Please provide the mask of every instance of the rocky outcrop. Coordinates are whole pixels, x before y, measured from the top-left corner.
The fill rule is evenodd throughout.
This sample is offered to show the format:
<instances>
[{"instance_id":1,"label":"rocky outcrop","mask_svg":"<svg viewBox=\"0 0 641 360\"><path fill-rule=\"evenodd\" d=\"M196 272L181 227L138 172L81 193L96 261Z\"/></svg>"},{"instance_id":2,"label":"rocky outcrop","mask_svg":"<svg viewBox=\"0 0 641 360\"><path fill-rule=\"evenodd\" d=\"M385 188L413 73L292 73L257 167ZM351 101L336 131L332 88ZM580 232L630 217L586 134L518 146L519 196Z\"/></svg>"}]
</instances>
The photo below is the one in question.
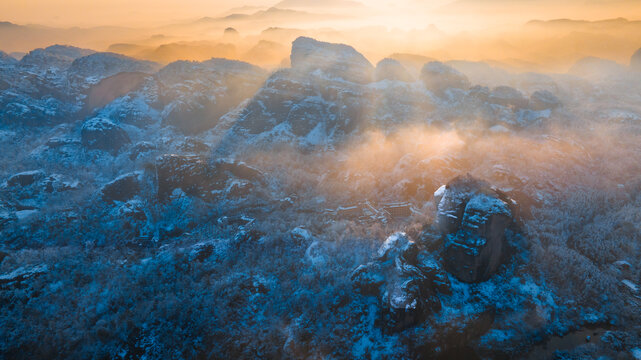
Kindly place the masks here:
<instances>
[{"instance_id":1,"label":"rocky outcrop","mask_svg":"<svg viewBox=\"0 0 641 360\"><path fill-rule=\"evenodd\" d=\"M516 108L517 109L524 108L528 106L528 99L518 90L508 86L499 86L492 89L488 101L491 103L503 106Z\"/></svg>"},{"instance_id":2,"label":"rocky outcrop","mask_svg":"<svg viewBox=\"0 0 641 360\"><path fill-rule=\"evenodd\" d=\"M190 195L203 196L205 192L214 188L219 188L223 186L216 186L222 179L216 179L208 163L199 156L189 156L170 154L157 157L156 164L156 169L158 185L158 196L162 199L166 198L176 189L180 189Z\"/></svg>"},{"instance_id":3,"label":"rocky outcrop","mask_svg":"<svg viewBox=\"0 0 641 360\"><path fill-rule=\"evenodd\" d=\"M126 201L134 197L140 192L141 186L141 172L134 172L132 173L128 173L120 176L103 186L101 190L102 199L107 202L121 201Z\"/></svg>"},{"instance_id":4,"label":"rocky outcrop","mask_svg":"<svg viewBox=\"0 0 641 360\"><path fill-rule=\"evenodd\" d=\"M561 106L561 101L551 92L547 90L540 90L534 92L530 97L529 104L529 108L536 111L539 111L557 108Z\"/></svg>"},{"instance_id":5,"label":"rocky outcrop","mask_svg":"<svg viewBox=\"0 0 641 360\"><path fill-rule=\"evenodd\" d=\"M68 70L68 76L73 85L97 84L102 79L124 72L133 72L152 73L160 67L152 62L139 60L115 53L101 52L78 58L73 61Z\"/></svg>"},{"instance_id":6,"label":"rocky outcrop","mask_svg":"<svg viewBox=\"0 0 641 360\"><path fill-rule=\"evenodd\" d=\"M410 82L415 81L413 77L399 61L390 58L386 58L377 63L375 71L375 81L390 80L395 81Z\"/></svg>"},{"instance_id":7,"label":"rocky outcrop","mask_svg":"<svg viewBox=\"0 0 641 360\"><path fill-rule=\"evenodd\" d=\"M244 62L224 59L212 59L204 62L197 62L179 61L168 65L159 72L157 78L161 84L160 98L165 105L163 115L163 124L173 126L187 134L194 134L210 129L218 124L221 117L246 99L251 98L260 88L267 76L266 72L258 67Z\"/></svg>"},{"instance_id":8,"label":"rocky outcrop","mask_svg":"<svg viewBox=\"0 0 641 360\"><path fill-rule=\"evenodd\" d=\"M14 196L24 199L29 199L34 200L48 194L61 192L78 189L80 185L79 181L71 179L66 176L59 174L51 174L47 175L43 170L33 170L15 174L8 178L6 182L3 186L10 188Z\"/></svg>"},{"instance_id":9,"label":"rocky outcrop","mask_svg":"<svg viewBox=\"0 0 641 360\"><path fill-rule=\"evenodd\" d=\"M126 131L110 120L105 118L93 118L84 123L81 130L81 139L82 145L88 149L94 149L107 151L113 154L118 153L121 148L131 143L131 141Z\"/></svg>"},{"instance_id":10,"label":"rocky outcrop","mask_svg":"<svg viewBox=\"0 0 641 360\"><path fill-rule=\"evenodd\" d=\"M506 247L505 242L505 231L513 220L512 216L513 212L511 200L484 182L468 176L456 177L445 188L441 188L436 195L440 198L438 205L436 219L436 226L444 238L444 263L447 270L461 280L467 282L478 282L486 280L496 271L500 264Z\"/></svg>"},{"instance_id":11,"label":"rocky outcrop","mask_svg":"<svg viewBox=\"0 0 641 360\"><path fill-rule=\"evenodd\" d=\"M129 156L130 160L134 161L146 154L148 154L156 150L157 150L157 146L153 143L146 141L142 141L133 145L133 146L129 152Z\"/></svg>"},{"instance_id":12,"label":"rocky outcrop","mask_svg":"<svg viewBox=\"0 0 641 360\"><path fill-rule=\"evenodd\" d=\"M5 52L0 50L0 66L14 65L19 61L17 60Z\"/></svg>"},{"instance_id":13,"label":"rocky outcrop","mask_svg":"<svg viewBox=\"0 0 641 360\"><path fill-rule=\"evenodd\" d=\"M0 289L5 289L18 287L23 286L25 282L42 275L46 274L48 270L47 266L44 264L31 267L21 267L9 273L0 275Z\"/></svg>"},{"instance_id":14,"label":"rocky outcrop","mask_svg":"<svg viewBox=\"0 0 641 360\"><path fill-rule=\"evenodd\" d=\"M351 274L351 279L357 291L365 295L378 297L383 305L383 322L385 326L393 330L400 330L417 324L423 321L432 313L441 309L439 294L449 294L451 290L446 273L432 257L429 252L422 251L418 244L408 238L405 233L397 233L388 237L378 250L377 255L374 261L357 267Z\"/></svg>"},{"instance_id":15,"label":"rocky outcrop","mask_svg":"<svg viewBox=\"0 0 641 360\"><path fill-rule=\"evenodd\" d=\"M7 186L28 186L39 180L43 179L45 176L44 170L34 170L32 171L28 171L19 173L13 175L7 179Z\"/></svg>"},{"instance_id":16,"label":"rocky outcrop","mask_svg":"<svg viewBox=\"0 0 641 360\"><path fill-rule=\"evenodd\" d=\"M149 74L138 72L124 72L105 78L98 83L91 87L87 92L87 96L84 101L84 112L88 113L93 110L107 105L116 99L138 89L143 85ZM145 123L142 121L132 121L132 115L124 118L133 123Z\"/></svg>"},{"instance_id":17,"label":"rocky outcrop","mask_svg":"<svg viewBox=\"0 0 641 360\"><path fill-rule=\"evenodd\" d=\"M95 53L93 50L83 49L71 46L59 45L53 45L46 48L36 49L31 51L22 58L19 63L21 67L34 67L41 68L51 66L62 69L65 69L72 64L75 59Z\"/></svg>"},{"instance_id":18,"label":"rocky outcrop","mask_svg":"<svg viewBox=\"0 0 641 360\"><path fill-rule=\"evenodd\" d=\"M363 55L359 53L352 47L347 45L322 42L306 37L299 37L292 44L292 49L290 57L292 68L297 71L306 72L311 72L319 70L325 73L342 79L348 81L362 84L371 82L374 69L372 65Z\"/></svg>"},{"instance_id":19,"label":"rocky outcrop","mask_svg":"<svg viewBox=\"0 0 641 360\"><path fill-rule=\"evenodd\" d=\"M467 77L455 69L440 62L436 61L432 61L423 66L420 77L427 89L439 96L445 95L446 91L452 89L457 89L466 90L470 87L470 83Z\"/></svg>"},{"instance_id":20,"label":"rocky outcrop","mask_svg":"<svg viewBox=\"0 0 641 360\"><path fill-rule=\"evenodd\" d=\"M269 132L269 144L278 141L296 139L305 144L316 145L338 140L358 129L367 119L367 104L363 97L363 87L353 83L348 83L341 79L316 76L288 69L279 71L272 75L261 89L243 109L234 125L235 131L253 136L262 133L264 138Z\"/></svg>"},{"instance_id":21,"label":"rocky outcrop","mask_svg":"<svg viewBox=\"0 0 641 360\"><path fill-rule=\"evenodd\" d=\"M224 160L209 162L201 156L193 155L185 155L165 154L156 159L156 169L158 185L158 195L161 199L165 199L176 189L180 189L189 195L200 197L204 199L213 199L220 195L226 187L228 182L238 178L258 182L262 181L262 174L257 170L243 163Z\"/></svg>"}]
</instances>

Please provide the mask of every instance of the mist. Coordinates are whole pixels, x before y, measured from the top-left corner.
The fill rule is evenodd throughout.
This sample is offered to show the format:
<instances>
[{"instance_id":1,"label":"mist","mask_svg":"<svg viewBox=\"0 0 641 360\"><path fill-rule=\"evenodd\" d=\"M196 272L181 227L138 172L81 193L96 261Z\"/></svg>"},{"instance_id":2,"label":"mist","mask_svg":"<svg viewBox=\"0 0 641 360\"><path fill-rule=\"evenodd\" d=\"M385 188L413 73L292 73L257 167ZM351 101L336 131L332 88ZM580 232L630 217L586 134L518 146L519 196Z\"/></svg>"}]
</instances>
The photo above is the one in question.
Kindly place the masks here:
<instances>
[{"instance_id":1,"label":"mist","mask_svg":"<svg viewBox=\"0 0 641 360\"><path fill-rule=\"evenodd\" d=\"M641 10L636 1L433 1L209 1L9 1L0 7L0 162L0 359L100 358L126 359L641 359Z\"/></svg>"},{"instance_id":2,"label":"mist","mask_svg":"<svg viewBox=\"0 0 641 360\"><path fill-rule=\"evenodd\" d=\"M100 2L31 3L10 1L2 4L1 12L8 15L0 31L3 35L0 46L5 52L23 52L55 44L64 44L118 53L165 64L178 60L202 61L214 57L242 60L273 68L287 64L289 43L299 36L309 36L323 41L359 44L359 49L373 64L395 53L408 53L444 60L494 61L507 68L523 71L547 71L564 72L576 61L587 56L595 56L625 63L641 41L638 22L632 21L641 16L641 8L634 1L592 2L575 1L545 6L525 1L514 2L494 1L486 2L464 1L400 2L393 5L380 1L361 2L341 1L320 4L306 1L285 1L274 4L259 1L245 4L188 2L177 11L171 2L150 3L136 2L127 6ZM90 24L78 19L92 19ZM95 12L95 16L78 16Z\"/></svg>"}]
</instances>

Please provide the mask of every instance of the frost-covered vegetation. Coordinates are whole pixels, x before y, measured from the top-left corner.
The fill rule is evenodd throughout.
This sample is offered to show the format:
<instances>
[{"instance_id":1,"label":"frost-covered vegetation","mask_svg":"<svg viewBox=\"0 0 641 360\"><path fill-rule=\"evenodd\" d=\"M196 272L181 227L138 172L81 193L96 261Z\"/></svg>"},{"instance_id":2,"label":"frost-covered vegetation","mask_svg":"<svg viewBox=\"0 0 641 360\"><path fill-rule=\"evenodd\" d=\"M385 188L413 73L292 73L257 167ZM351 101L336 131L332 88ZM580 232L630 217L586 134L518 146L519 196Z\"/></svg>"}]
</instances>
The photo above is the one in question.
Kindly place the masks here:
<instances>
[{"instance_id":1,"label":"frost-covered vegetation","mask_svg":"<svg viewBox=\"0 0 641 360\"><path fill-rule=\"evenodd\" d=\"M622 65L606 72L596 59L578 64L588 74L515 74L484 64L431 62L418 69L389 58L375 67L351 47L301 38L293 42L291 66L271 73L249 64L225 60L173 63L161 69L156 64L68 47L43 48L19 61L0 60L0 132L3 154L0 160L0 355L11 358L215 358L545 358L541 345L560 337L556 358L630 358L641 349L641 73ZM572 343L572 335L599 328L601 336ZM494 74L501 74L500 83L473 83Z\"/></svg>"}]
</instances>

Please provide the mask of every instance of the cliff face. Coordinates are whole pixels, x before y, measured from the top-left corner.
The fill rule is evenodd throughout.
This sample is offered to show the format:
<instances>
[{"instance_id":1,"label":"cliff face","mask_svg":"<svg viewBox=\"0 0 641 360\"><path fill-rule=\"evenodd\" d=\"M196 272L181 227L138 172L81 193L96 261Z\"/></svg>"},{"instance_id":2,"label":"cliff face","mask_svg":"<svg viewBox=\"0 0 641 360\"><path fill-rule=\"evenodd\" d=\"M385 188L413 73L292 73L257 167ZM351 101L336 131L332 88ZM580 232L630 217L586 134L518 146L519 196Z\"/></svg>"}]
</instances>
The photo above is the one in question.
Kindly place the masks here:
<instances>
[{"instance_id":1,"label":"cliff face","mask_svg":"<svg viewBox=\"0 0 641 360\"><path fill-rule=\"evenodd\" d=\"M438 198L437 227L444 237L444 261L447 270L461 280L467 282L477 282L485 280L493 274L500 264L504 249L505 231L513 219L513 212L510 208L509 200L490 187L487 183L468 176L458 177L453 180L437 194Z\"/></svg>"}]
</instances>

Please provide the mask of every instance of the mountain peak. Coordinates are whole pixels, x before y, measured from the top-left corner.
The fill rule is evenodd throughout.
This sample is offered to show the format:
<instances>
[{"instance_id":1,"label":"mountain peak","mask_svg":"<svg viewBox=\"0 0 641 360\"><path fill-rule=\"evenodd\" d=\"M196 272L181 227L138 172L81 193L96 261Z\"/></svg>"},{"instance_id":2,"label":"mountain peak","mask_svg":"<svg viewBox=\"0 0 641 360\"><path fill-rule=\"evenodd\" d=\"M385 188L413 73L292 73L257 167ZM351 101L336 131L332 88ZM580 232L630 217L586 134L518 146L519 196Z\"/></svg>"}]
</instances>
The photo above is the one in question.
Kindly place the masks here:
<instances>
[{"instance_id":1,"label":"mountain peak","mask_svg":"<svg viewBox=\"0 0 641 360\"><path fill-rule=\"evenodd\" d=\"M374 68L370 62L360 53L352 47L348 45L324 42L316 40L312 38L300 36L292 44L292 49L290 58L293 69L308 72L319 70L351 82L362 83L367 83L371 81Z\"/></svg>"}]
</instances>

